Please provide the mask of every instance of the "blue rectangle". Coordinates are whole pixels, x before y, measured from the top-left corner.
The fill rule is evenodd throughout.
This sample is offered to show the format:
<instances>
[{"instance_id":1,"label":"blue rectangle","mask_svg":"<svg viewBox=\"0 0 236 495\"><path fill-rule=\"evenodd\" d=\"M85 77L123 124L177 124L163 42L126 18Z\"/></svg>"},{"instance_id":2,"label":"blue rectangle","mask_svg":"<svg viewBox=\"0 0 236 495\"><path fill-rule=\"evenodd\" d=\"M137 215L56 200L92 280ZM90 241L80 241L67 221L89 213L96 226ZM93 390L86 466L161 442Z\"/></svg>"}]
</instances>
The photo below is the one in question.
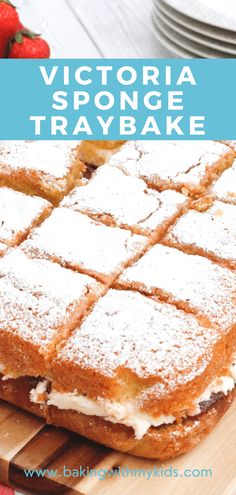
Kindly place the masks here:
<instances>
[{"instance_id":1,"label":"blue rectangle","mask_svg":"<svg viewBox=\"0 0 236 495\"><path fill-rule=\"evenodd\" d=\"M1 75L0 80L0 140L13 139L17 140L30 139L132 139L236 139L236 125L235 121L236 111L236 59L203 60L169 59L159 59L125 60L115 59L97 60L69 59L33 60L11 60L1 59L0 64ZM168 96L177 91L183 91L183 109L168 109ZM127 97L133 97L135 102L134 91L138 102L138 108L134 109L127 103L125 109L120 108L121 92L127 92ZM143 80L143 71L147 71L147 67L153 67L159 70L159 75L155 81L159 84L154 84L154 80ZM65 92L64 100L67 109L53 109L55 95L58 91ZM192 74L196 84L187 81L178 84L180 76L186 65ZM191 133L190 120L192 125L195 117L200 117L203 126L201 134ZM56 74L52 84L46 85L40 70L43 65L48 77L55 66ZM121 133L121 124L125 118L130 118L134 124L130 134ZM90 100L78 109L74 109L74 98L78 98L78 92L80 97ZM101 70L98 66L111 67L108 71L107 84L101 80ZM124 65L131 68L123 72L123 80L134 77L134 83L127 85L120 82ZM42 117L40 132L36 135L35 122L31 117ZM147 120L157 124L153 130L143 134ZM109 117L111 122L107 135L100 123L102 118L105 123ZM174 126L170 135L171 124L177 119L182 134L178 134ZM105 110L97 108L95 102L102 104L109 102L112 107ZM161 109L147 109L147 102L161 104ZM78 74L85 80L91 79L91 84L85 84L78 78ZM56 131L56 124L63 123L63 130ZM81 67L89 67L80 73ZM107 95L103 96L100 93L105 91ZM148 99L147 94L154 91ZM65 70L66 80L62 77ZM87 125L82 129L82 122ZM158 98L156 92L162 93ZM117 72L120 76L118 81Z\"/></svg>"}]
</instances>

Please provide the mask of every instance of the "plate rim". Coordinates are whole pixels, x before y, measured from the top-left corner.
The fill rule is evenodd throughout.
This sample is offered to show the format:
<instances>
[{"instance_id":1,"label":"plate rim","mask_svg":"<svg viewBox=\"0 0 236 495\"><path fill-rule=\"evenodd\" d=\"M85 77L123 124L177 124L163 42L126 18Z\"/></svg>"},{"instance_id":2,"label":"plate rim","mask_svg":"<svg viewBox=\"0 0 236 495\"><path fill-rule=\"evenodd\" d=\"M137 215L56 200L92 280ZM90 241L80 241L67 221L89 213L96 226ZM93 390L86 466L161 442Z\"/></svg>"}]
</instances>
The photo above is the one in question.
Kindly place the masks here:
<instances>
[{"instance_id":1,"label":"plate rim","mask_svg":"<svg viewBox=\"0 0 236 495\"><path fill-rule=\"evenodd\" d=\"M182 25L178 24L178 22L172 19L163 12L162 11L162 10L157 7L155 12L159 15L162 21L164 17L164 22L181 35L203 45L204 47L205 43L201 43L201 39L199 39L198 35L194 30L192 33L191 29L182 26ZM213 39L210 37L204 36L207 38L209 38L209 42L205 39L206 45L206 47L208 47L219 51L223 53L227 53L235 56L231 58L236 58L236 42L235 44L235 48L229 48L228 50L228 47L222 48L214 43ZM210 44L208 46L207 43L209 43Z\"/></svg>"},{"instance_id":2,"label":"plate rim","mask_svg":"<svg viewBox=\"0 0 236 495\"><path fill-rule=\"evenodd\" d=\"M233 57L228 57L226 53L224 58L224 52L220 52L220 56L218 52L218 51L212 48L208 49L213 51L211 52L217 52L215 53L210 53L204 45L200 45L202 46L195 46L188 50L197 55L201 58L210 59L228 58L232 58ZM168 39L172 40L172 39L171 35L167 36L165 32L163 34L163 28L160 28L157 21L158 16L156 12L154 13L155 17L154 21L155 27L161 30L163 35L167 37ZM177 33L172 29L176 35L181 37L182 39L183 37L183 43L186 44L185 42L189 42L190 40L184 36L178 33ZM181 42L177 42L174 38L173 41L175 44L179 44ZM198 45L200 44L193 41L191 42L195 44L193 45ZM160 20L160 22L164 22L162 21Z\"/></svg>"},{"instance_id":3,"label":"plate rim","mask_svg":"<svg viewBox=\"0 0 236 495\"><path fill-rule=\"evenodd\" d=\"M185 12L183 8L177 9L179 8L174 7L168 3L171 0L163 0L163 2L167 4L170 7L174 9L178 12L180 12L191 19L197 20L202 23L215 27L217 27L223 30L228 30L234 32L236 32L236 24L235 25L235 31L234 30L234 28L228 28L218 24L219 23L213 22L206 22L201 19L203 18L197 17L193 17ZM236 23L236 20L235 22Z\"/></svg>"},{"instance_id":4,"label":"plate rim","mask_svg":"<svg viewBox=\"0 0 236 495\"><path fill-rule=\"evenodd\" d=\"M165 35L157 30L156 27L157 27L154 19L152 15L153 31L152 29L153 34L158 41L160 41L164 47L165 47L173 53L177 54L177 56L185 59L189 59L202 58L197 55L193 53L190 51L184 49L176 43L174 41L167 39L169 38L165 39Z\"/></svg>"},{"instance_id":5,"label":"plate rim","mask_svg":"<svg viewBox=\"0 0 236 495\"><path fill-rule=\"evenodd\" d=\"M178 23L185 27L189 27L188 26L189 21L191 21L191 29L196 32L207 36L216 39L216 32L217 34L217 38L225 42L232 43L236 42L236 32L208 24L181 13L181 12L176 10L175 8L170 6L163 0L154 0L154 7L159 6L164 12L168 17L174 16L178 19Z\"/></svg>"}]
</instances>

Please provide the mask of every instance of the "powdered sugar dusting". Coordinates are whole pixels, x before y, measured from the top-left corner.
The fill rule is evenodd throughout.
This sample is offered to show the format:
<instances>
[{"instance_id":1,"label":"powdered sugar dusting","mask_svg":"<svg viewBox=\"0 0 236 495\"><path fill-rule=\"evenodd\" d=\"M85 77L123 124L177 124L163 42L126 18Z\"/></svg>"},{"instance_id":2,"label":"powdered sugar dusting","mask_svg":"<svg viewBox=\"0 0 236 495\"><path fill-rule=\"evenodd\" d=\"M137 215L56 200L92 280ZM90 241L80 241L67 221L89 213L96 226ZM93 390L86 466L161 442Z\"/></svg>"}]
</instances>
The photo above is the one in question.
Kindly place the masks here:
<instances>
[{"instance_id":1,"label":"powdered sugar dusting","mask_svg":"<svg viewBox=\"0 0 236 495\"><path fill-rule=\"evenodd\" d=\"M234 263L236 262L236 207L219 201L215 201L212 206L206 212L200 212L191 210L185 214L179 219L166 238L169 243L184 245L189 245L193 247L202 249L207 253L212 254L223 260L228 260Z\"/></svg>"},{"instance_id":2,"label":"powdered sugar dusting","mask_svg":"<svg viewBox=\"0 0 236 495\"><path fill-rule=\"evenodd\" d=\"M159 289L170 296L170 300L185 302L187 307L195 311L200 315L206 316L212 323L217 324L223 329L231 327L236 321L236 273L223 268L204 257L193 255L189 255L175 249L160 245L156 245L149 250L141 259L123 272L119 279L119 283L127 285L131 287L140 287L148 293L153 294Z\"/></svg>"},{"instance_id":3,"label":"powdered sugar dusting","mask_svg":"<svg viewBox=\"0 0 236 495\"><path fill-rule=\"evenodd\" d=\"M204 371L212 356L212 350L218 337L218 330L202 328L194 317L183 312L168 304L158 302L134 292L109 290L107 294L97 302L92 312L83 323L80 329L76 330L68 340L65 347L60 351L59 358L65 361L71 361L84 368L90 368L98 370L107 376L115 376L117 369L123 367L135 373L141 378L156 377L157 381L165 387L164 393L169 389L189 381Z\"/></svg>"},{"instance_id":4,"label":"powdered sugar dusting","mask_svg":"<svg viewBox=\"0 0 236 495\"><path fill-rule=\"evenodd\" d=\"M194 186L199 185L206 176L208 172L209 168L214 168L219 159L229 153L229 148L222 143L211 141L129 141L123 145L119 151L110 158L108 164L119 168L128 174L143 178L152 185L161 182L163 186L167 187L171 185L176 186Z\"/></svg>"},{"instance_id":5,"label":"powdered sugar dusting","mask_svg":"<svg viewBox=\"0 0 236 495\"><path fill-rule=\"evenodd\" d=\"M7 248L7 246L1 242L0 243L0 256L1 256L6 252Z\"/></svg>"},{"instance_id":6,"label":"powdered sugar dusting","mask_svg":"<svg viewBox=\"0 0 236 495\"><path fill-rule=\"evenodd\" d=\"M166 190L159 193L157 193L160 203L160 205L158 209L144 221L142 222L141 226L151 232L157 229L157 227L161 226L165 221L170 220L177 214L181 207L186 201L186 197L182 194L175 191L170 190Z\"/></svg>"},{"instance_id":7,"label":"powdered sugar dusting","mask_svg":"<svg viewBox=\"0 0 236 495\"><path fill-rule=\"evenodd\" d=\"M98 169L91 179L85 186L76 188L70 195L63 200L62 205L87 214L97 216L98 220L102 215L110 215L116 225L124 225L130 228L134 227L144 231L152 232L166 220L170 218L178 212L178 208L186 201L186 197L181 194L174 191L168 191L161 193L148 189L145 182L138 178L125 175L121 170L105 165Z\"/></svg>"},{"instance_id":8,"label":"powdered sugar dusting","mask_svg":"<svg viewBox=\"0 0 236 495\"><path fill-rule=\"evenodd\" d=\"M73 309L80 301L86 297L88 290L95 292L100 290L100 285L90 277L63 268L58 265L45 260L31 260L19 249L13 249L4 257L0 259L0 290L1 294L0 305L0 326L2 330L11 332L20 335L22 339L29 341L41 347L45 347L57 336L58 328L65 321L69 322Z\"/></svg>"},{"instance_id":9,"label":"powdered sugar dusting","mask_svg":"<svg viewBox=\"0 0 236 495\"><path fill-rule=\"evenodd\" d=\"M75 154L73 151L79 143L74 141L0 141L0 172L9 166L9 172L24 169L42 172L57 179L65 177L69 171L73 160L75 159Z\"/></svg>"},{"instance_id":10,"label":"powdered sugar dusting","mask_svg":"<svg viewBox=\"0 0 236 495\"><path fill-rule=\"evenodd\" d=\"M32 197L8 188L2 187L0 190L0 240L8 245L14 245L16 242L16 238L19 234L23 235L29 229L31 225L50 205L47 201L37 197Z\"/></svg>"},{"instance_id":11,"label":"powdered sugar dusting","mask_svg":"<svg viewBox=\"0 0 236 495\"><path fill-rule=\"evenodd\" d=\"M221 140L220 142L225 143L223 144L229 145L235 152L236 150L236 140Z\"/></svg>"},{"instance_id":12,"label":"powdered sugar dusting","mask_svg":"<svg viewBox=\"0 0 236 495\"><path fill-rule=\"evenodd\" d=\"M221 176L216 182L213 188L213 192L217 197L218 199L231 203L236 204L236 159L233 164L230 168L223 172ZM236 141L235 143L235 150L236 148Z\"/></svg>"},{"instance_id":13,"label":"powdered sugar dusting","mask_svg":"<svg viewBox=\"0 0 236 495\"><path fill-rule=\"evenodd\" d=\"M73 211L66 208L59 208L54 210L52 214L39 228L34 230L30 238L22 244L23 248L27 253L39 255L48 258L55 257L60 263L73 266L73 268L97 275L104 275L109 276L122 269L123 264L143 250L148 242L147 238L137 235L132 234L130 231L117 228L108 227L99 222L95 222L85 215Z\"/></svg>"}]
</instances>

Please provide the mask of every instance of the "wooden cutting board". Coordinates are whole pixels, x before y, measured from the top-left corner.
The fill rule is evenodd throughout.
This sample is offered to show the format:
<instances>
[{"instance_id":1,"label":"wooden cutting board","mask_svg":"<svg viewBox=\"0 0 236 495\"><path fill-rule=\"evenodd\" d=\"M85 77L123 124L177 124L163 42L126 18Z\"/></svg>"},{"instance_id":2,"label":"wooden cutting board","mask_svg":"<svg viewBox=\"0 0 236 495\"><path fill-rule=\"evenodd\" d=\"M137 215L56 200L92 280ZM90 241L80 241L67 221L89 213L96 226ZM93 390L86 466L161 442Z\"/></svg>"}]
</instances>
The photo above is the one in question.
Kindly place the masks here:
<instances>
[{"instance_id":1,"label":"wooden cutting board","mask_svg":"<svg viewBox=\"0 0 236 495\"><path fill-rule=\"evenodd\" d=\"M164 495L236 495L236 401L211 434L191 452L163 464L119 453L89 441L70 432L45 425L44 421L34 416L4 402L0 400L0 481L25 493L48 495L52 494L117 495L155 495L159 494ZM81 467L100 470L120 467L126 473L126 477L118 476L107 477L104 481L95 476L91 477L77 477L78 472L74 471L74 476L62 477L63 465L72 470L77 470ZM58 473L46 473L44 477L35 476L27 478L23 469L41 469L54 470ZM160 476L151 476L149 480L145 479L142 471L127 475L127 470L148 470L153 469L155 464ZM161 475L160 470L171 469L179 469L179 477ZM183 474L184 469L197 469L195 476L187 477ZM204 469L209 469L213 472L211 476L201 476L197 474Z\"/></svg>"}]
</instances>

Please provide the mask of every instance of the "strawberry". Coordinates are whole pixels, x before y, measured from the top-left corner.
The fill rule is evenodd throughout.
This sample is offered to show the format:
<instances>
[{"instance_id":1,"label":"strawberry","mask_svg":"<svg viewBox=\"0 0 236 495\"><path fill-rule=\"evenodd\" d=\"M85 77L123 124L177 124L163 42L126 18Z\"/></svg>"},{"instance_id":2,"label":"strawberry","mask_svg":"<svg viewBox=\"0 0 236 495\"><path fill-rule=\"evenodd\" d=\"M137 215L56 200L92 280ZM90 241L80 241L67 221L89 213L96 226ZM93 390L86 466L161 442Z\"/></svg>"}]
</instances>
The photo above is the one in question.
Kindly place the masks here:
<instances>
[{"instance_id":1,"label":"strawberry","mask_svg":"<svg viewBox=\"0 0 236 495\"><path fill-rule=\"evenodd\" d=\"M14 34L19 31L25 29L26 29L23 25L19 19L19 22L17 26L17 28Z\"/></svg>"},{"instance_id":2,"label":"strawberry","mask_svg":"<svg viewBox=\"0 0 236 495\"><path fill-rule=\"evenodd\" d=\"M42 38L38 35L26 29L22 30L18 31L12 39L9 47L8 58L26 58L30 59L35 58L50 58L50 49L48 43Z\"/></svg>"},{"instance_id":3,"label":"strawberry","mask_svg":"<svg viewBox=\"0 0 236 495\"><path fill-rule=\"evenodd\" d=\"M18 29L19 23L19 17L17 12L14 6L7 0L0 0L0 58L4 58L6 55L8 44L10 39L15 33Z\"/></svg>"}]
</instances>

